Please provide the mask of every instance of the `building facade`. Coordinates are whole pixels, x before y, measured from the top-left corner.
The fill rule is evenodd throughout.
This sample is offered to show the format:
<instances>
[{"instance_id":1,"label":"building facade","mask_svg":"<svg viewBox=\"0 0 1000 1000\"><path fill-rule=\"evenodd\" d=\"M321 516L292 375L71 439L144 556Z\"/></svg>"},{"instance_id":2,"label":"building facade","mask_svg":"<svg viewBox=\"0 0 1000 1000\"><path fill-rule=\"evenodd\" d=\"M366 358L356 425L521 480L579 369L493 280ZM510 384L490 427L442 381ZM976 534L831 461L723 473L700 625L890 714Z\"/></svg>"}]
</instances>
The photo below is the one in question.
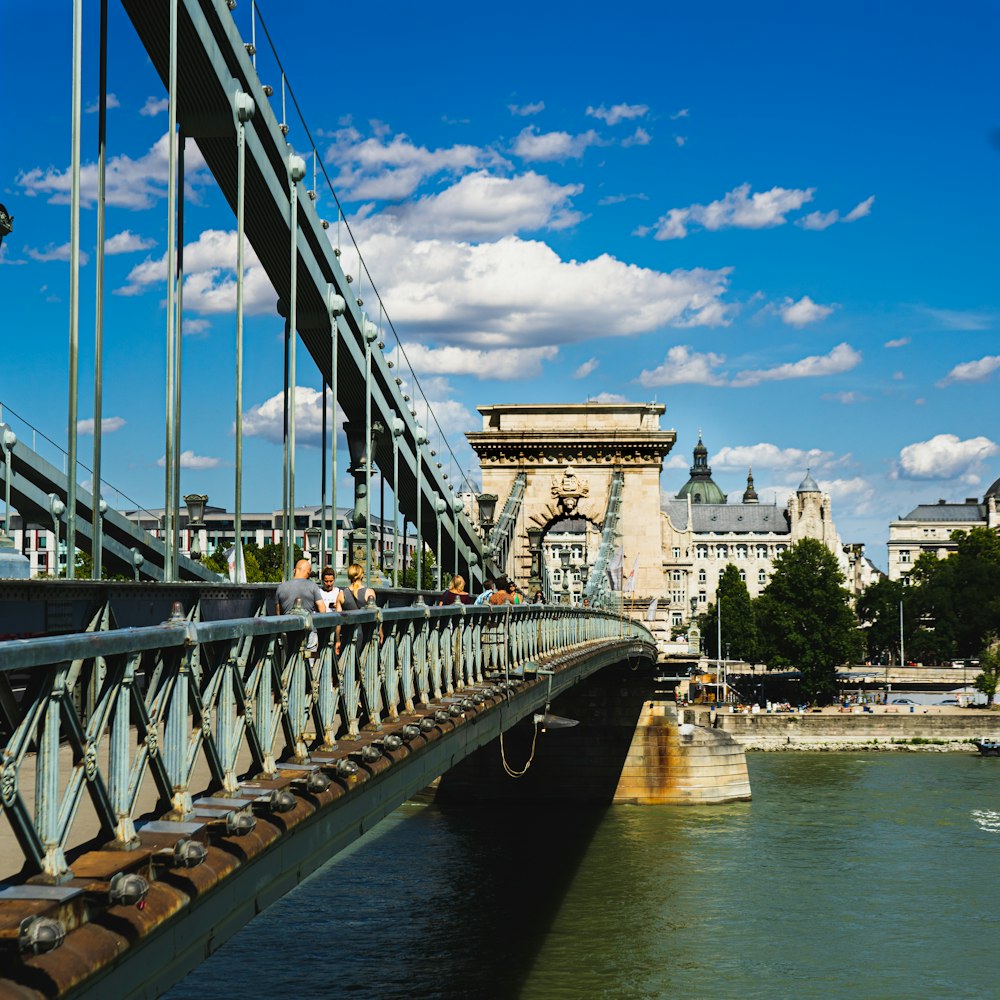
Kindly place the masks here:
<instances>
[{"instance_id":1,"label":"building facade","mask_svg":"<svg viewBox=\"0 0 1000 1000\"><path fill-rule=\"evenodd\" d=\"M981 502L975 497L959 502L949 502L942 499L933 504L921 504L899 519L890 522L888 549L888 575L891 580L905 580L918 558L924 553L932 553L938 558L947 558L958 547L952 535L959 530L967 532L973 528L982 527L1000 530L1000 478L986 492Z\"/></svg>"}]
</instances>

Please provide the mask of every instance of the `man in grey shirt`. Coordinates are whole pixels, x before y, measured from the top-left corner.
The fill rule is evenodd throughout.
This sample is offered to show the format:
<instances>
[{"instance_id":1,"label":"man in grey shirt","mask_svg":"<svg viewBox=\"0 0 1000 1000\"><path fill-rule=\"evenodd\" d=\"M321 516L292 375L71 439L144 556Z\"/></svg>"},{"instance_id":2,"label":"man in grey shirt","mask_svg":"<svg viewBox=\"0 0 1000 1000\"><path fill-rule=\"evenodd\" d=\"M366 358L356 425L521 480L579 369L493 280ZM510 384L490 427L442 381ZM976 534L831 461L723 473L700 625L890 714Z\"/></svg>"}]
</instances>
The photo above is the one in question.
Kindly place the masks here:
<instances>
[{"instance_id":1,"label":"man in grey shirt","mask_svg":"<svg viewBox=\"0 0 1000 1000\"><path fill-rule=\"evenodd\" d=\"M276 615L291 613L296 599L300 599L302 607L307 612L326 613L327 609L319 586L311 578L311 562L306 559L301 559L295 565L292 579L279 584L276 591ZM318 637L316 631L311 631L306 642L306 652L311 654L318 647Z\"/></svg>"}]
</instances>

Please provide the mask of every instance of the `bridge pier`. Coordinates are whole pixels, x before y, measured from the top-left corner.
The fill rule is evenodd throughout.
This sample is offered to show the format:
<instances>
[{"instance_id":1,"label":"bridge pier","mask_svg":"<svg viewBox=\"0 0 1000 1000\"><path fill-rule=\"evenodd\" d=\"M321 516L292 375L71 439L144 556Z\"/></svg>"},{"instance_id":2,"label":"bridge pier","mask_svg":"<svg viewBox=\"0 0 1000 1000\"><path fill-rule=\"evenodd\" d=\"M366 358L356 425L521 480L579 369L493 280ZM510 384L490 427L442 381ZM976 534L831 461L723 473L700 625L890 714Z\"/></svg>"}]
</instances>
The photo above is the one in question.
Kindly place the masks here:
<instances>
[{"instance_id":1,"label":"bridge pier","mask_svg":"<svg viewBox=\"0 0 1000 1000\"><path fill-rule=\"evenodd\" d=\"M675 703L663 697L648 663L634 668L625 661L597 673L553 702L551 713L580 721L577 727L537 732L530 717L465 759L442 777L434 793L438 802L539 801L595 804L678 805L708 805L750 799L751 794L745 754L739 742L720 730L679 723ZM507 772L523 770L530 760L524 775L514 778Z\"/></svg>"}]
</instances>

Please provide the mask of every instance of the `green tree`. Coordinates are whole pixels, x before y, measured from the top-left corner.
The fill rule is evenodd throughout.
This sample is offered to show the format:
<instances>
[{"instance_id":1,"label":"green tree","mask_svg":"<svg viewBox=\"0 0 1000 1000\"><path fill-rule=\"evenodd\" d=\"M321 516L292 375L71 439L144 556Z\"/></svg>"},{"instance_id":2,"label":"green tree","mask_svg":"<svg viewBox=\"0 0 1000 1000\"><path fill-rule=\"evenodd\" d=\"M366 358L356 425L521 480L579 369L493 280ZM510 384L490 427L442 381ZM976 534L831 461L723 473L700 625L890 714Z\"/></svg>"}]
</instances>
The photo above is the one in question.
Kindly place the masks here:
<instances>
[{"instance_id":1,"label":"green tree","mask_svg":"<svg viewBox=\"0 0 1000 1000\"><path fill-rule=\"evenodd\" d=\"M416 579L416 568L415 561L410 561L401 577L401 586L405 588L428 590L435 589L435 558L433 553L425 550L422 571L422 585L418 589Z\"/></svg>"},{"instance_id":2,"label":"green tree","mask_svg":"<svg viewBox=\"0 0 1000 1000\"><path fill-rule=\"evenodd\" d=\"M758 632L754 608L745 583L740 577L738 568L730 563L722 571L717 592L717 599L699 619L702 636L702 649L708 657L716 659L723 655L727 658L742 659L749 663L756 663L758 659ZM718 612L721 604L722 654L718 649Z\"/></svg>"},{"instance_id":3,"label":"green tree","mask_svg":"<svg viewBox=\"0 0 1000 1000\"><path fill-rule=\"evenodd\" d=\"M248 571L248 581L252 582L249 572L252 557L256 563L260 574L259 580L263 582L281 582L284 578L284 550L283 543L267 543L260 547L254 542L247 542L244 547ZM303 557L303 550L297 544L293 544L293 564Z\"/></svg>"},{"instance_id":4,"label":"green tree","mask_svg":"<svg viewBox=\"0 0 1000 1000\"><path fill-rule=\"evenodd\" d=\"M214 553L202 559L202 564L211 570L228 579L229 575L229 568L227 554L228 548L218 543ZM251 583L266 581L256 558L257 546L249 542L244 548L244 559L247 581Z\"/></svg>"},{"instance_id":5,"label":"green tree","mask_svg":"<svg viewBox=\"0 0 1000 1000\"><path fill-rule=\"evenodd\" d=\"M987 708L992 707L997 688L1000 683L1000 638L995 634L988 636L985 646L979 655L981 671L972 681L976 689L987 696Z\"/></svg>"},{"instance_id":6,"label":"green tree","mask_svg":"<svg viewBox=\"0 0 1000 1000\"><path fill-rule=\"evenodd\" d=\"M755 603L760 639L760 652L769 669L799 669L804 698L813 704L830 701L837 692L837 667L859 657L862 646L856 618L835 557L822 543L814 539L804 539L776 556L771 582Z\"/></svg>"},{"instance_id":7,"label":"green tree","mask_svg":"<svg viewBox=\"0 0 1000 1000\"><path fill-rule=\"evenodd\" d=\"M876 663L900 662L900 603L903 603L903 638L905 647L912 652L912 642L916 625L913 602L909 600L908 589L901 580L894 581L883 577L866 589L857 601L857 615L863 626L862 632L868 659Z\"/></svg>"},{"instance_id":8,"label":"green tree","mask_svg":"<svg viewBox=\"0 0 1000 1000\"><path fill-rule=\"evenodd\" d=\"M986 527L976 527L967 532L957 531L951 536L957 547L953 555L942 560L929 553L921 554L910 575L912 585L907 596L912 600L919 623L912 645L914 655L926 661L940 662L959 657L971 657L983 647L989 634L1000 632L1000 534Z\"/></svg>"}]
</instances>

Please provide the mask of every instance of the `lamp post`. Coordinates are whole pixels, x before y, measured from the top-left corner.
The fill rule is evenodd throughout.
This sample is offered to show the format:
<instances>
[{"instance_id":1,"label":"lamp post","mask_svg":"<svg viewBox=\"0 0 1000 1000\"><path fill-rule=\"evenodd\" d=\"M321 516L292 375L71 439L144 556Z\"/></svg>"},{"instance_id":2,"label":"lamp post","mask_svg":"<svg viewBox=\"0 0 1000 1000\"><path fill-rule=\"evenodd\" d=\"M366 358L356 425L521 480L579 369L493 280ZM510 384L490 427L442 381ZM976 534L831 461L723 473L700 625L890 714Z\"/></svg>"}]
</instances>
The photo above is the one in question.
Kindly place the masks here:
<instances>
[{"instance_id":1,"label":"lamp post","mask_svg":"<svg viewBox=\"0 0 1000 1000\"><path fill-rule=\"evenodd\" d=\"M398 464L399 440L405 430L405 423L401 418L393 416L391 426L393 453L393 527L392 536L393 546L392 585L395 589L398 585L399 563L398 525L399 513L399 471Z\"/></svg>"},{"instance_id":2,"label":"lamp post","mask_svg":"<svg viewBox=\"0 0 1000 1000\"><path fill-rule=\"evenodd\" d=\"M422 531L422 495L423 491L422 472L422 447L427 443L428 439L426 432L421 424L417 423L415 431L416 492L415 528L416 532L415 547L415 587L418 591L423 587L424 542Z\"/></svg>"},{"instance_id":3,"label":"lamp post","mask_svg":"<svg viewBox=\"0 0 1000 1000\"><path fill-rule=\"evenodd\" d=\"M192 541L189 551L190 558L197 560L201 558L200 546L199 542L200 530L204 525L204 513L209 496L198 494L188 494L183 497L188 512L187 529L192 532ZM238 547L236 552L240 552L242 539L237 536L234 542Z\"/></svg>"},{"instance_id":4,"label":"lamp post","mask_svg":"<svg viewBox=\"0 0 1000 1000\"><path fill-rule=\"evenodd\" d=\"M494 522L495 513L498 496L495 494L483 493L477 496L477 501L479 512L479 522L482 533L483 533L484 543L488 545L490 535Z\"/></svg>"},{"instance_id":5,"label":"lamp post","mask_svg":"<svg viewBox=\"0 0 1000 1000\"><path fill-rule=\"evenodd\" d=\"M571 604L569 580L569 574L571 559L571 554L569 549L565 547L560 550L559 556L562 573L563 604Z\"/></svg>"},{"instance_id":6,"label":"lamp post","mask_svg":"<svg viewBox=\"0 0 1000 1000\"><path fill-rule=\"evenodd\" d=\"M534 592L541 588L541 565L540 554L543 531L541 527L532 526L526 529L531 562L529 588Z\"/></svg>"},{"instance_id":7,"label":"lamp post","mask_svg":"<svg viewBox=\"0 0 1000 1000\"><path fill-rule=\"evenodd\" d=\"M95 514L98 528L92 541L92 578L96 580L101 578L103 574L103 520L108 510L107 501L98 494Z\"/></svg>"},{"instance_id":8,"label":"lamp post","mask_svg":"<svg viewBox=\"0 0 1000 1000\"><path fill-rule=\"evenodd\" d=\"M436 515L437 541L436 558L436 587L439 591L442 587L441 549L442 529L442 522L441 517L447 508L447 503L439 494L435 499L434 503Z\"/></svg>"},{"instance_id":9,"label":"lamp post","mask_svg":"<svg viewBox=\"0 0 1000 1000\"><path fill-rule=\"evenodd\" d=\"M312 566L312 555L319 552L319 546L322 533L322 529L314 526L310 526L305 529L305 540L310 563ZM317 567L321 570L321 566Z\"/></svg>"},{"instance_id":10,"label":"lamp post","mask_svg":"<svg viewBox=\"0 0 1000 1000\"><path fill-rule=\"evenodd\" d=\"M349 451L351 465L349 471L354 479L355 499L349 543L349 562L367 565L369 559L362 550L363 544L367 549L368 529L368 476L365 468L368 450L366 446L364 428L353 421L343 424Z\"/></svg>"},{"instance_id":11,"label":"lamp post","mask_svg":"<svg viewBox=\"0 0 1000 1000\"><path fill-rule=\"evenodd\" d=\"M144 557L134 546L131 550L135 583L139 581L139 571L144 563Z\"/></svg>"},{"instance_id":12,"label":"lamp post","mask_svg":"<svg viewBox=\"0 0 1000 1000\"><path fill-rule=\"evenodd\" d=\"M49 509L53 522L53 527L55 538L55 543L56 575L58 575L58 566L60 539L59 521L66 509L64 502L53 492L48 495L48 503Z\"/></svg>"},{"instance_id":13,"label":"lamp post","mask_svg":"<svg viewBox=\"0 0 1000 1000\"><path fill-rule=\"evenodd\" d=\"M0 444L4 453L5 471L5 505L2 537L0 535L0 543L5 545L10 542L9 529L10 503L10 491L12 475L12 450L17 440L16 433L8 426L3 426L2 435L0 435Z\"/></svg>"},{"instance_id":14,"label":"lamp post","mask_svg":"<svg viewBox=\"0 0 1000 1000\"><path fill-rule=\"evenodd\" d=\"M452 508L454 515L454 543L455 547L454 556L454 575L458 575L459 569L459 516L464 508L464 504L462 500L457 497L452 497ZM468 586L471 587L471 570L470 568Z\"/></svg>"}]
</instances>

